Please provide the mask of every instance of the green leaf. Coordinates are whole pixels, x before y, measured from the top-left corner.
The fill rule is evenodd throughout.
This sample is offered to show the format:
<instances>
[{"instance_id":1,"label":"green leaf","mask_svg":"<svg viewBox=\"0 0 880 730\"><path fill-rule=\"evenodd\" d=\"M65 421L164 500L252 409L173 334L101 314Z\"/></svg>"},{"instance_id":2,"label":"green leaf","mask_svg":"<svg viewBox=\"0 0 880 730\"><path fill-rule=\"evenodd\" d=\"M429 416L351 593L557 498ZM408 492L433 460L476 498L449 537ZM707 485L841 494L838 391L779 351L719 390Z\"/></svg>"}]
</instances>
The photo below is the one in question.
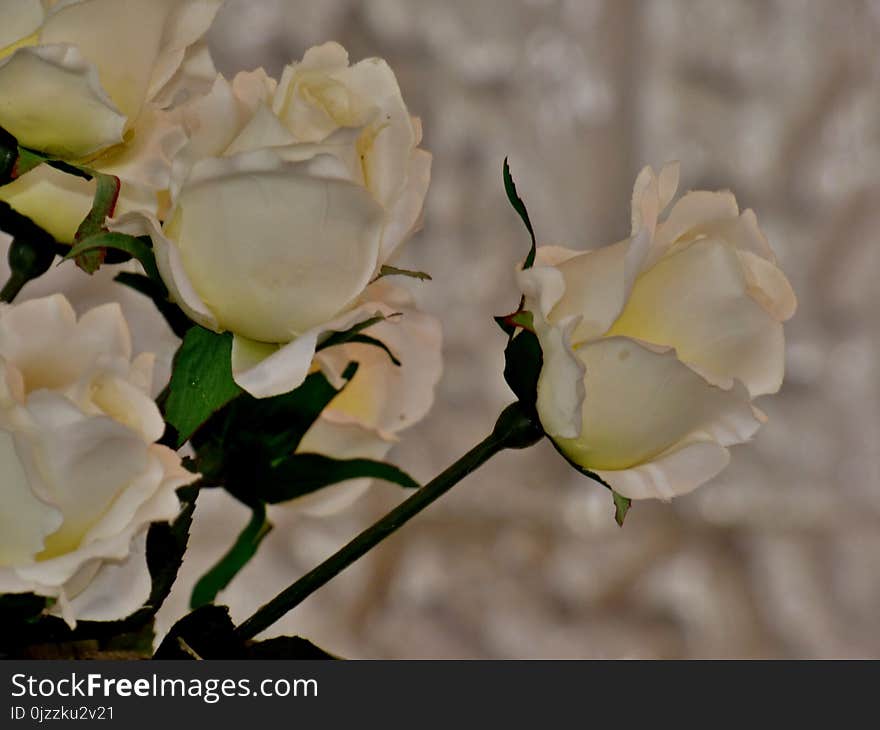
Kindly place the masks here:
<instances>
[{"instance_id":1,"label":"green leaf","mask_svg":"<svg viewBox=\"0 0 880 730\"><path fill-rule=\"evenodd\" d=\"M146 559L152 582L151 592L146 608L155 615L169 594L176 579L186 551L195 508L198 490L190 487L185 487L177 491L182 503L181 513L172 523L155 523L150 526L147 536Z\"/></svg>"},{"instance_id":2,"label":"green leaf","mask_svg":"<svg viewBox=\"0 0 880 730\"><path fill-rule=\"evenodd\" d=\"M164 405L165 420L177 431L177 447L182 446L213 414L243 392L232 378L231 361L232 336L228 333L218 334L198 326L193 326L187 331L182 344L175 357L167 398Z\"/></svg>"},{"instance_id":3,"label":"green leaf","mask_svg":"<svg viewBox=\"0 0 880 730\"><path fill-rule=\"evenodd\" d=\"M374 281L387 276L399 275L417 279L423 281L431 281L432 279L431 275L425 272L405 269L387 265L381 266L379 274Z\"/></svg>"},{"instance_id":4,"label":"green leaf","mask_svg":"<svg viewBox=\"0 0 880 730\"><path fill-rule=\"evenodd\" d=\"M259 502L254 505L251 519L228 552L198 581L193 590L191 598L191 607L195 608L213 602L219 592L223 590L256 553L261 542L271 532L272 526L267 520L265 504Z\"/></svg>"},{"instance_id":5,"label":"green leaf","mask_svg":"<svg viewBox=\"0 0 880 730\"><path fill-rule=\"evenodd\" d=\"M300 453L289 456L273 467L262 483L257 485L257 495L271 504L284 502L333 484L352 479L364 478L381 479L409 489L418 489L420 485L407 474L394 465L368 459L358 459L338 460L316 453Z\"/></svg>"},{"instance_id":6,"label":"green leaf","mask_svg":"<svg viewBox=\"0 0 880 730\"><path fill-rule=\"evenodd\" d=\"M615 520L621 528L631 505L631 499L621 495L612 489L612 496L615 507Z\"/></svg>"},{"instance_id":7,"label":"green leaf","mask_svg":"<svg viewBox=\"0 0 880 730\"><path fill-rule=\"evenodd\" d=\"M204 475L223 484L227 491L245 504L252 505L259 497L259 486L268 479L273 466L294 453L301 440L326 407L339 392L320 371L309 375L300 387L286 394L258 400L246 393L242 393L208 420L192 437L192 444L196 451L196 468ZM357 365L351 362L343 374L344 380L350 380L357 370Z\"/></svg>"},{"instance_id":8,"label":"green leaf","mask_svg":"<svg viewBox=\"0 0 880 730\"><path fill-rule=\"evenodd\" d=\"M228 607L208 604L200 607L178 621L170 630L158 648L153 658L158 660L241 659L294 660L329 660L338 659L305 639L298 637L279 637L262 641L243 641L235 634L235 627L229 615Z\"/></svg>"},{"instance_id":9,"label":"green leaf","mask_svg":"<svg viewBox=\"0 0 880 730\"><path fill-rule=\"evenodd\" d=\"M519 215L526 227L531 237L531 246L527 256L523 265L523 269L531 268L534 264L536 253L536 237L525 205L519 196L517 192L516 186L511 175L507 158L505 158L503 166L503 178L505 191L510 203Z\"/></svg>"},{"instance_id":10,"label":"green leaf","mask_svg":"<svg viewBox=\"0 0 880 730\"><path fill-rule=\"evenodd\" d=\"M243 644L235 635L235 627L229 615L228 607L208 604L200 607L181 619L173 626L165 637L154 655L154 659L194 660L201 659L242 659L244 654Z\"/></svg>"},{"instance_id":11,"label":"green leaf","mask_svg":"<svg viewBox=\"0 0 880 730\"><path fill-rule=\"evenodd\" d=\"M230 406L232 425L230 431L246 450L254 449L266 456L267 463L271 463L292 453L325 408L339 392L320 371L309 375L301 386L291 392L270 398L258 399L245 395ZM356 370L348 370L343 376L349 381Z\"/></svg>"},{"instance_id":12,"label":"green leaf","mask_svg":"<svg viewBox=\"0 0 880 730\"><path fill-rule=\"evenodd\" d=\"M66 259L75 258L78 262L81 257L95 251L104 252L108 249L119 251L139 261L150 279L159 283L162 282L151 246L143 239L120 233L103 231L96 233L75 243L66 255Z\"/></svg>"},{"instance_id":13,"label":"green leaf","mask_svg":"<svg viewBox=\"0 0 880 730\"><path fill-rule=\"evenodd\" d=\"M534 333L527 330L523 330L511 338L505 350L505 362L504 377L509 386L519 400L530 406L534 406L537 398L537 385L543 362L543 354L537 337Z\"/></svg>"}]
</instances>

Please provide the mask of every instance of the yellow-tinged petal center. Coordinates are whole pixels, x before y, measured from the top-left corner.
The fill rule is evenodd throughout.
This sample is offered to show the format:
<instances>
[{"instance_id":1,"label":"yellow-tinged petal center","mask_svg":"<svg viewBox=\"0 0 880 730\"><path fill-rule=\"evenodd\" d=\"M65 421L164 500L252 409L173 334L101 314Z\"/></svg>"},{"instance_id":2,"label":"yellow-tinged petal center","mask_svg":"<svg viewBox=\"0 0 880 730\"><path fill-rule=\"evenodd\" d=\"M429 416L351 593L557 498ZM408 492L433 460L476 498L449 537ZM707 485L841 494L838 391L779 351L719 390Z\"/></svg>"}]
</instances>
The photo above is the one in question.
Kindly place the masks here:
<instances>
[{"instance_id":1,"label":"yellow-tinged petal center","mask_svg":"<svg viewBox=\"0 0 880 730\"><path fill-rule=\"evenodd\" d=\"M20 48L36 45L39 38L39 33L35 32L8 45L0 50L0 59L7 57Z\"/></svg>"},{"instance_id":2,"label":"yellow-tinged petal center","mask_svg":"<svg viewBox=\"0 0 880 730\"><path fill-rule=\"evenodd\" d=\"M586 368L585 383L586 398L583 405L581 434L576 438L556 440L557 445L570 459L587 468L598 470L621 470L649 462L693 433L700 433L727 419L732 411L748 421L751 411L742 394L712 386L699 375L677 359L672 351L661 353L654 352L627 338L613 337L586 344L576 352Z\"/></svg>"}]
</instances>

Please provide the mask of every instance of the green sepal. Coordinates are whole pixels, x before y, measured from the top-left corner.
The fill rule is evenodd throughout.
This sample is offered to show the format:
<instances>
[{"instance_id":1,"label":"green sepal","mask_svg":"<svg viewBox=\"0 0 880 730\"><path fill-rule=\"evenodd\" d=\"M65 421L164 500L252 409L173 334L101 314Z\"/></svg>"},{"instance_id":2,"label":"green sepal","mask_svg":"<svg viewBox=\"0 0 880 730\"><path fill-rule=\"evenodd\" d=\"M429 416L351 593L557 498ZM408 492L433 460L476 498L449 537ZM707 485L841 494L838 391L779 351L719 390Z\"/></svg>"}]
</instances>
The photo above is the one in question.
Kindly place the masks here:
<instances>
[{"instance_id":1,"label":"green sepal","mask_svg":"<svg viewBox=\"0 0 880 730\"><path fill-rule=\"evenodd\" d=\"M525 205L517 192L516 186L511 175L507 158L505 157L503 168L503 181L506 194L510 203L519 215L529 233L531 240L531 245L523 265L523 269L531 268L534 264L536 253L536 239L530 218Z\"/></svg>"},{"instance_id":2,"label":"green sepal","mask_svg":"<svg viewBox=\"0 0 880 730\"><path fill-rule=\"evenodd\" d=\"M351 342L357 342L378 347L385 351L395 365L400 366L401 362L392 352L388 346L376 338L361 333L367 329L377 323L393 317L403 316L399 313L393 313L387 316L383 315L377 315L357 324L346 330L332 333L315 348L317 352L336 346Z\"/></svg>"},{"instance_id":3,"label":"green sepal","mask_svg":"<svg viewBox=\"0 0 880 730\"><path fill-rule=\"evenodd\" d=\"M612 486L596 473L578 464L568 457L558 446L555 442L551 439L555 449L568 463L569 465L581 474L599 483L610 491L615 509L615 520L618 525L622 527L631 504L631 499L617 493Z\"/></svg>"},{"instance_id":4,"label":"green sepal","mask_svg":"<svg viewBox=\"0 0 880 730\"><path fill-rule=\"evenodd\" d=\"M504 377L509 386L519 400L531 407L535 406L537 398L537 385L543 363L543 354L537 337L534 333L527 330L522 330L510 339L505 350L505 360Z\"/></svg>"},{"instance_id":5,"label":"green sepal","mask_svg":"<svg viewBox=\"0 0 880 730\"><path fill-rule=\"evenodd\" d=\"M117 251L124 255L115 260L119 262L133 258L139 261L148 277L152 280L161 284L162 280L155 260L155 256L148 237L135 237L117 232L99 231L76 242L69 250L64 259L77 259L77 266L81 260L90 260L91 254L97 254L94 258L100 258L103 263L109 249Z\"/></svg>"},{"instance_id":6,"label":"green sepal","mask_svg":"<svg viewBox=\"0 0 880 730\"><path fill-rule=\"evenodd\" d=\"M99 234L106 231L105 222L108 217L113 216L121 187L121 181L117 176L95 173L96 189L92 206L89 212L78 228L75 234L73 251L77 250L77 245L89 239L93 239ZM80 248L77 253L67 256L75 259L77 266L87 273L91 274L98 270L106 258L106 246L90 246Z\"/></svg>"},{"instance_id":7,"label":"green sepal","mask_svg":"<svg viewBox=\"0 0 880 730\"><path fill-rule=\"evenodd\" d=\"M622 527L631 505L631 499L623 496L611 489L613 501L615 506L615 520L620 527Z\"/></svg>"}]
</instances>

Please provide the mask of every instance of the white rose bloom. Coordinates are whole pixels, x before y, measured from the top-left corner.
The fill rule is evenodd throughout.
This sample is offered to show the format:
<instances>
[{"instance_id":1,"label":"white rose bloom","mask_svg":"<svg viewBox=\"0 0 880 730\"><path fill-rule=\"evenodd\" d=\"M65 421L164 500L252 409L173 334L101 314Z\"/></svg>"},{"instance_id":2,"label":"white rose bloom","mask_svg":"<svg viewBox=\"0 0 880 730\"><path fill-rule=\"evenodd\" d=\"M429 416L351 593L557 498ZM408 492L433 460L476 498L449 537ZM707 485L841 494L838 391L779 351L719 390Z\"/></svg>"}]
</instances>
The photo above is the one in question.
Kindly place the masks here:
<instances>
[{"instance_id":1,"label":"white rose bloom","mask_svg":"<svg viewBox=\"0 0 880 730\"><path fill-rule=\"evenodd\" d=\"M98 306L113 302L118 303L130 330L133 352L153 352L155 359L151 396L157 396L170 379L172 362L180 342L154 304L148 297L113 279L121 272L140 272L139 264L134 262L112 265L104 265L94 274L88 275L71 260L53 264L45 274L28 282L14 300L18 303L59 293L65 296L79 315ZM0 232L0 283L5 282L10 274L7 258L11 237Z\"/></svg>"},{"instance_id":2,"label":"white rose bloom","mask_svg":"<svg viewBox=\"0 0 880 730\"><path fill-rule=\"evenodd\" d=\"M302 62L286 67L279 85L260 71L238 75L231 83L220 77L208 95L192 103L185 111L192 140L175 162L172 186L173 207L163 226L144 216L124 216L113 224L116 229L135 234L148 231L153 239L160 271L176 301L196 321L209 329L233 332L233 371L236 382L257 398L279 394L297 387L307 374L320 338L391 310L380 302L370 301L368 286L407 236L417 228L430 176L431 155L417 147L422 135L418 121L409 115L393 72L383 60L371 58L349 66L346 50L333 42L308 50Z\"/></svg>"},{"instance_id":3,"label":"white rose bloom","mask_svg":"<svg viewBox=\"0 0 880 730\"><path fill-rule=\"evenodd\" d=\"M671 201L678 184L678 165L667 165L658 176L645 167L634 184L632 237L612 245L583 253L551 246L539 248L535 267L517 274L545 356L539 380L537 408L544 428L560 450L575 463L600 475L619 493L630 498L669 498L691 491L723 469L729 461L728 446L748 440L766 419L751 402L754 397L778 391L784 372L783 322L794 314L796 298L751 210L740 213L734 196L728 192L695 191L684 194L661 223L657 219Z\"/></svg>"},{"instance_id":4,"label":"white rose bloom","mask_svg":"<svg viewBox=\"0 0 880 730\"><path fill-rule=\"evenodd\" d=\"M0 491L0 593L32 592L57 599L52 609L73 626L77 620L119 620L143 605L150 592L150 578L146 563L145 540L149 523L174 519L180 507L174 490L194 480L173 451L155 443L164 431L163 419L149 394L154 358L148 353L132 359L130 334L118 304L101 305L78 319L65 296L56 295L0 308Z\"/></svg>"},{"instance_id":5,"label":"white rose bloom","mask_svg":"<svg viewBox=\"0 0 880 730\"><path fill-rule=\"evenodd\" d=\"M434 317L416 310L407 291L382 281L371 286L371 294L401 313L400 322L384 321L372 326L369 334L385 343L401 364L396 366L386 353L376 346L360 343L349 343L317 353L316 362L331 380L337 380L349 362L358 362L358 371L328 406L306 434L296 450L300 453L318 453L338 459L362 458L383 460L400 437L400 433L424 418L433 404L435 388L442 374L442 333L439 321ZM280 509L324 515L346 508L367 490L372 480L365 478L331 485L286 504Z\"/></svg>"},{"instance_id":6,"label":"white rose bloom","mask_svg":"<svg viewBox=\"0 0 880 730\"><path fill-rule=\"evenodd\" d=\"M16 137L20 144L73 163L86 164L97 171L119 176L124 185L117 212L140 209L161 213L162 193L168 187L171 159L187 140L177 115L162 110L176 96L196 89L215 75L203 37L222 1L218 0L0 0L0 125ZM44 227L59 241L71 243L76 229L91 207L95 184L43 164L0 189L0 198Z\"/></svg>"}]
</instances>

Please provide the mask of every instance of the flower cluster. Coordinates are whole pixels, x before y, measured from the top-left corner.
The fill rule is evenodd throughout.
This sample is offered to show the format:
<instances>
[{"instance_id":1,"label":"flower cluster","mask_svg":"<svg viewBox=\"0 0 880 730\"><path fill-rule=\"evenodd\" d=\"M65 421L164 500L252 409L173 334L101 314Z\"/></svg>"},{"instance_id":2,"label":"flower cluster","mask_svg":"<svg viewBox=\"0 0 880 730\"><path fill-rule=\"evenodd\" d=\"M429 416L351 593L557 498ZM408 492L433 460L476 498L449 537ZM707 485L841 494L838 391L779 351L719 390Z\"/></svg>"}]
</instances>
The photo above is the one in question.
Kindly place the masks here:
<instances>
[{"instance_id":1,"label":"flower cluster","mask_svg":"<svg viewBox=\"0 0 880 730\"><path fill-rule=\"evenodd\" d=\"M385 459L402 432L427 415L442 372L439 320L418 310L404 278L431 278L393 265L403 245L419 228L432 170L419 119L410 114L392 69L378 57L351 63L344 47L332 42L311 48L273 80L262 68L227 78L215 71L205 39L221 0L22 0L0 5L0 219L9 265L0 303L0 624L7 594L28 598L14 605L29 627L17 641L58 635L58 625L123 620L127 633L148 629L178 574L199 490L220 487L251 510L252 520L192 591L192 607L210 604L257 551L279 509L327 515L352 503L377 477L412 490L420 485ZM516 396L485 441L341 551L274 600L311 593L502 448L524 448L547 436L574 467L611 489L621 524L631 499L669 498L688 492L715 476L729 461L729 446L749 440L766 419L752 400L780 389L784 368L783 322L795 313L796 298L751 210L740 211L731 193L695 191L671 204L678 185L678 165L667 165L658 174L646 167L635 182L630 237L593 251L537 245L528 215L505 165L505 188L532 236L533 249L517 272L520 309L500 321L508 336L505 376ZM271 602L225 638L238 650L291 606ZM182 645L210 653L213 642L195 620L177 627L158 655L173 657Z\"/></svg>"}]
</instances>

